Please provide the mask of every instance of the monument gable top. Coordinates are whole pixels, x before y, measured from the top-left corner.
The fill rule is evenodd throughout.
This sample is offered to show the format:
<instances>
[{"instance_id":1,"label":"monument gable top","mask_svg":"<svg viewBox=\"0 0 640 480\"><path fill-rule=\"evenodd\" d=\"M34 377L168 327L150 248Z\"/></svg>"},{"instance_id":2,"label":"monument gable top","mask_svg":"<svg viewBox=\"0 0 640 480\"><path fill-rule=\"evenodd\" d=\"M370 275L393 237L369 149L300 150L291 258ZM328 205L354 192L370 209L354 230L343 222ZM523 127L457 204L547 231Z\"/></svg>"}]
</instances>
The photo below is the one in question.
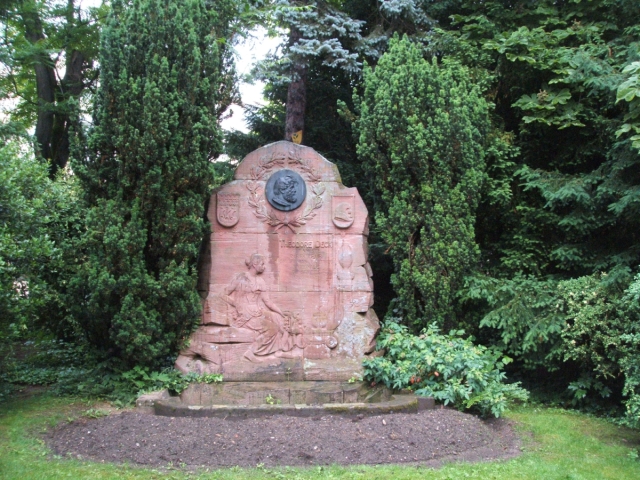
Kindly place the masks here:
<instances>
[{"instance_id":1,"label":"monument gable top","mask_svg":"<svg viewBox=\"0 0 640 480\"><path fill-rule=\"evenodd\" d=\"M309 147L295 144L287 141L279 141L260 148L248 154L237 167L234 176L234 180L243 180L266 181L273 171L286 168L297 172L306 180L325 182L336 182L341 183L341 178L336 165L324 158L313 149Z\"/></svg>"}]
</instances>

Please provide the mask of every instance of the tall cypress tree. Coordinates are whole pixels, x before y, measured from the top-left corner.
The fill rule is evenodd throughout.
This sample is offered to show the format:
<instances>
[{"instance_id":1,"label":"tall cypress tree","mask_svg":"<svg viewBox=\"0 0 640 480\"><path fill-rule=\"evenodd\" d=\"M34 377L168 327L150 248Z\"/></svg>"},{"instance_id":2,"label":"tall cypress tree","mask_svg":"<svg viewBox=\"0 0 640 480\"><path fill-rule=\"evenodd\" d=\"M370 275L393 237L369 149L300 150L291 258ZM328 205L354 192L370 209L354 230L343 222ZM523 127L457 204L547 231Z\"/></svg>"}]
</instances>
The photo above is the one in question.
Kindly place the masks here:
<instances>
[{"instance_id":1,"label":"tall cypress tree","mask_svg":"<svg viewBox=\"0 0 640 480\"><path fill-rule=\"evenodd\" d=\"M392 39L389 50L380 60L375 70L364 69L364 95L359 99L361 110L356 126L359 135L358 154L374 182L381 203L376 212L376 225L392 256L395 270L391 280L407 322L421 327L435 321L441 323L451 318L453 302L463 276L473 266L478 254L474 231L475 216L484 172L484 136L489 127L488 108L478 87L471 84L466 70L458 65L431 63L424 59L420 49L405 36L402 40Z\"/></svg>"},{"instance_id":2,"label":"tall cypress tree","mask_svg":"<svg viewBox=\"0 0 640 480\"><path fill-rule=\"evenodd\" d=\"M205 233L204 206L212 182L210 160L221 152L221 136L217 120L233 78L225 68L229 53L225 47L234 6L232 0L135 0L131 2L114 1L111 15L103 34L100 59L101 75L88 154L75 167L82 179L91 208L88 217L88 257L79 281L82 300L80 322L90 342L120 358L125 365L161 365L189 332L198 317L200 304L196 288L198 248Z\"/></svg>"}]
</instances>

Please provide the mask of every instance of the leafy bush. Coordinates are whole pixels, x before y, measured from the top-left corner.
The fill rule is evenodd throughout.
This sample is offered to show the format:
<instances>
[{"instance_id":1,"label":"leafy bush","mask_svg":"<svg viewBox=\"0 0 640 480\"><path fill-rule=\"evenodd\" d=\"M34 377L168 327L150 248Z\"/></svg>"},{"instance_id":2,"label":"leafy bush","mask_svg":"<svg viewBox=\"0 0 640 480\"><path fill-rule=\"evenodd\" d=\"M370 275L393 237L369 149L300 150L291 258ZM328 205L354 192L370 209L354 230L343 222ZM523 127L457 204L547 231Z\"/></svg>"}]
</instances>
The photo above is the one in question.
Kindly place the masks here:
<instances>
[{"instance_id":1,"label":"leafy bush","mask_svg":"<svg viewBox=\"0 0 640 480\"><path fill-rule=\"evenodd\" d=\"M13 367L10 363L14 342L39 337L51 332L60 337L72 338L76 332L73 321L69 314L69 305L74 304L66 297L68 281L82 261L77 245L80 234L80 203L77 199L77 185L73 177L61 172L55 180L49 180L47 165L33 157L25 145L10 140L0 147L0 376ZM11 385L5 382L0 390L9 391ZM43 371L36 375L48 376ZM0 143L6 139L0 136ZM45 382L43 378L37 383Z\"/></svg>"},{"instance_id":2,"label":"leafy bush","mask_svg":"<svg viewBox=\"0 0 640 480\"><path fill-rule=\"evenodd\" d=\"M378 348L386 350L385 356L369 359L364 362L366 380L381 383L390 388L397 389L409 388L415 391L418 395L431 396L447 405L451 404L461 409L474 409L485 415L491 414L498 418L503 412L510 400L527 400L529 393L517 384L505 384L506 375L501 369L512 360L483 346L474 345L471 340L462 338L463 331L452 331L449 335L441 334L437 326L433 323L418 336L409 333L408 328L396 322L400 319L391 318L385 324L377 340Z\"/></svg>"},{"instance_id":3,"label":"leafy bush","mask_svg":"<svg viewBox=\"0 0 640 480\"><path fill-rule=\"evenodd\" d=\"M559 369L563 348L560 335L566 323L565 316L559 306L558 281L551 279L537 279L531 276L517 275L509 279L488 277L482 274L465 278L465 287L460 292L461 300L467 303L468 309L486 311L479 323L480 327L490 330L496 346L504 353L513 357L522 363L523 368L531 370L544 366L549 372Z\"/></svg>"},{"instance_id":4,"label":"leafy bush","mask_svg":"<svg viewBox=\"0 0 640 480\"><path fill-rule=\"evenodd\" d=\"M140 365L156 368L165 367L167 357L178 350L197 322L202 307L196 287L198 250L207 231L204 207L213 178L210 162L222 151L221 133L216 121L231 97L233 73L229 68L229 38L236 5L229 0L217 1L214 8L202 0L177 1L141 0L136 2L114 1L102 35L100 59L100 86L97 93L94 120L84 158L77 158L73 168L81 179L89 206L86 225L87 258L74 282L79 305L77 319L88 341L98 349L120 359L124 370Z\"/></svg>"},{"instance_id":5,"label":"leafy bush","mask_svg":"<svg viewBox=\"0 0 640 480\"><path fill-rule=\"evenodd\" d=\"M355 125L359 137L357 153L373 182L379 202L376 206L376 226L393 259L395 272L390 278L407 322L421 329L433 321L439 324L452 320L455 296L464 275L474 267L479 252L475 239L475 214L484 177L485 137L489 126L487 102L481 97L480 88L471 79L472 73L462 66L451 62L426 61L420 47L405 37L401 40L396 37L390 43L389 51L383 55L375 69L365 68L362 97L354 96L354 102L360 107L360 116Z\"/></svg>"},{"instance_id":6,"label":"leafy bush","mask_svg":"<svg viewBox=\"0 0 640 480\"><path fill-rule=\"evenodd\" d=\"M625 354L620 361L620 365L625 378L623 393L629 399L625 401L626 411L626 424L635 428L640 428L640 274L637 274L622 298L624 309L628 322L628 328L620 337L624 344L624 348Z\"/></svg>"},{"instance_id":7,"label":"leafy bush","mask_svg":"<svg viewBox=\"0 0 640 480\"><path fill-rule=\"evenodd\" d=\"M625 317L620 310L620 292L616 287L612 288L602 282L608 278L606 274L597 274L564 281L558 283L556 309L562 313L564 320L564 327L561 333L563 362L575 362L582 367L581 379L569 385L569 389L574 392L575 399L579 400L587 395L589 389L606 398L611 394L612 388L607 383L616 382L621 373L620 361L625 354L624 342L621 337L628 325Z\"/></svg>"},{"instance_id":8,"label":"leafy bush","mask_svg":"<svg viewBox=\"0 0 640 480\"><path fill-rule=\"evenodd\" d=\"M480 323L481 327L492 329L496 339L495 344L503 353L513 356L527 370L554 372L554 378L564 382L573 406L587 406L597 408L603 399L616 399L626 396L627 418L630 423L640 424L640 349L640 275L631 284L628 269L619 268L607 273L599 273L561 281L550 279L542 280L521 276L510 279L499 279L481 276L468 277L463 297L466 301L483 300L490 308Z\"/></svg>"},{"instance_id":9,"label":"leafy bush","mask_svg":"<svg viewBox=\"0 0 640 480\"><path fill-rule=\"evenodd\" d=\"M87 397L95 397L107 399L120 406L131 405L139 395L153 391L168 389L171 394L178 394L185 390L191 383L216 383L222 381L222 374L199 375L195 373L184 374L170 367L160 371L155 371L139 366L124 372L115 372L109 369L107 365L101 364L90 368L62 371L57 383L52 386L52 391L57 394L79 395Z\"/></svg>"},{"instance_id":10,"label":"leafy bush","mask_svg":"<svg viewBox=\"0 0 640 480\"><path fill-rule=\"evenodd\" d=\"M167 389L174 394L179 394L191 383L213 383L222 381L222 374L199 375L195 373L183 374L173 368L155 371L139 366L127 371L117 371L117 362L101 359L86 344L70 343L59 340L25 341L15 346L21 350L20 361L15 358L5 359L5 372L0 375L0 383L5 387L0 389L0 400L9 393L14 385L42 385L49 386L52 393L59 395L73 395L108 399L119 405L129 405L142 393L158 390Z\"/></svg>"},{"instance_id":11,"label":"leafy bush","mask_svg":"<svg viewBox=\"0 0 640 480\"><path fill-rule=\"evenodd\" d=\"M48 234L47 225L50 216L56 214L47 210L47 198L51 195L52 183L48 178L47 166L30 155L25 155L18 143L8 143L0 148L0 342L9 334L8 329L12 323L14 329L24 329L32 325L44 300L46 287L41 277L52 256L57 254L54 243Z\"/></svg>"},{"instance_id":12,"label":"leafy bush","mask_svg":"<svg viewBox=\"0 0 640 480\"><path fill-rule=\"evenodd\" d=\"M0 150L0 339L34 334L34 328L44 328L59 337L71 338L76 332L69 313L73 300L67 297L68 282L84 259L79 245L85 213L78 197L78 185L74 176L64 171L59 172L55 180L48 179L48 166L25 151L26 146L14 141L8 141Z\"/></svg>"}]
</instances>

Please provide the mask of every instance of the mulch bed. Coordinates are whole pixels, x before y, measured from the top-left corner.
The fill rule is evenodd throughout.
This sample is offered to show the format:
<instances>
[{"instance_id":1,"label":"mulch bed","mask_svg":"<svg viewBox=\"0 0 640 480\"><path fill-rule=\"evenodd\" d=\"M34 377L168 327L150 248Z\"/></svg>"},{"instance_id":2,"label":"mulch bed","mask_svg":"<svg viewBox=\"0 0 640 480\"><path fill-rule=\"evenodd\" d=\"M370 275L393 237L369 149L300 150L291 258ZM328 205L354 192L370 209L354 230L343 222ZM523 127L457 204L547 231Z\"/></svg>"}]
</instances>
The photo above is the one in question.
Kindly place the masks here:
<instances>
[{"instance_id":1,"label":"mulch bed","mask_svg":"<svg viewBox=\"0 0 640 480\"><path fill-rule=\"evenodd\" d=\"M503 419L484 421L477 417L450 409L443 408L415 413L398 413L374 416L347 417L339 415L327 415L310 418L283 416L243 419L193 418L173 418L126 412L96 419L83 418L57 427L47 435L47 442L56 454L100 461L137 464L145 466L226 467L235 466L254 467L259 464L266 466L301 466L339 464L417 463L438 466L444 462L475 461L510 458L520 453L520 441L509 422Z\"/></svg>"}]
</instances>

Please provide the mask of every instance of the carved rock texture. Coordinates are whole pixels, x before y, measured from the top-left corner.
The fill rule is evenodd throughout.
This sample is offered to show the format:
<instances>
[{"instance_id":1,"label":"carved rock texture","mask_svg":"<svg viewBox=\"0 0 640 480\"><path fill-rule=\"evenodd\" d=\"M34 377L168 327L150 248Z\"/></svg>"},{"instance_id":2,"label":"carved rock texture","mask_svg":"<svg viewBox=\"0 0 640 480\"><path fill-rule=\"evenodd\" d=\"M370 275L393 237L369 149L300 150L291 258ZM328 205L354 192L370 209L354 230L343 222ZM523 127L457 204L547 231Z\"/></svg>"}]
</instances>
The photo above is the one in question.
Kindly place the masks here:
<instances>
[{"instance_id":1,"label":"carved rock texture","mask_svg":"<svg viewBox=\"0 0 640 480\"><path fill-rule=\"evenodd\" d=\"M336 166L310 148L282 141L261 148L249 154L236 169L234 180L213 192L208 211L211 230L208 246L202 262L199 286L203 300L202 324L190 339L189 347L182 351L176 363L179 370L222 374L227 381L347 380L361 375L361 360L374 349L379 323L373 309L373 286L368 259L368 212L356 189L343 186ZM304 182L306 197L299 207L287 212L273 208L264 188L271 176L284 169L298 173Z\"/></svg>"}]
</instances>

